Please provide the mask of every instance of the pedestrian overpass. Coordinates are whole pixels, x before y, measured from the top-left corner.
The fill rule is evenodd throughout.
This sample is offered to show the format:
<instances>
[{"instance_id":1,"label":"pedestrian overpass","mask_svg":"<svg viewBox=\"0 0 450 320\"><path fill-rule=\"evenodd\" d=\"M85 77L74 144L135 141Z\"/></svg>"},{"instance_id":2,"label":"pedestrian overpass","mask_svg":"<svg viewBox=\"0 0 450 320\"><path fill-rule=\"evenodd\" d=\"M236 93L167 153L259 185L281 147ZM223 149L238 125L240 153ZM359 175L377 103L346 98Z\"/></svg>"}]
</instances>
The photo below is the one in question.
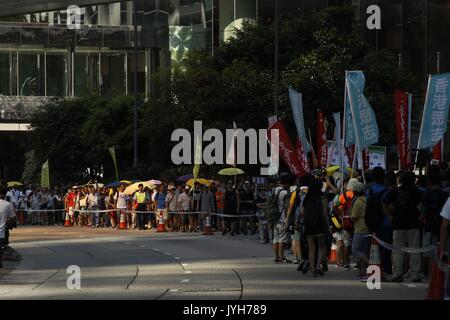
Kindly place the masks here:
<instances>
[{"instance_id":1,"label":"pedestrian overpass","mask_svg":"<svg viewBox=\"0 0 450 320\"><path fill-rule=\"evenodd\" d=\"M72 5L83 6L95 5L102 4L113 3L118 1L116 0L51 0L46 1L44 0L0 0L0 17L5 17L12 16L35 13L40 12L58 10L62 10L67 8Z\"/></svg>"}]
</instances>

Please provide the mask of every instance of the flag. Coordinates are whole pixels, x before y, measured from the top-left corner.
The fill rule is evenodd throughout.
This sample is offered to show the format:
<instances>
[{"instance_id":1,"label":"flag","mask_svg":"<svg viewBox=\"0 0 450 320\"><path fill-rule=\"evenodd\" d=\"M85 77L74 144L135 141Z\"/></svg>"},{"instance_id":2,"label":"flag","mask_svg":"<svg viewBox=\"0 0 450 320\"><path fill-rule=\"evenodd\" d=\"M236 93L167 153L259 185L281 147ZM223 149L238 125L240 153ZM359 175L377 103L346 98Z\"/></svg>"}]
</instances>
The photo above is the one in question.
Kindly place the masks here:
<instances>
[{"instance_id":1,"label":"flag","mask_svg":"<svg viewBox=\"0 0 450 320\"><path fill-rule=\"evenodd\" d=\"M118 169L116 157L115 148L114 146L113 146L108 149L112 158L115 168L116 177L116 181L119 181Z\"/></svg>"},{"instance_id":2,"label":"flag","mask_svg":"<svg viewBox=\"0 0 450 320\"><path fill-rule=\"evenodd\" d=\"M421 127L418 144L418 149L426 149L435 146L443 137L447 129L447 124L448 110L450 102L450 89L449 85L450 79L450 73L446 73L444 74L430 75L428 85L423 114Z\"/></svg>"},{"instance_id":3,"label":"flag","mask_svg":"<svg viewBox=\"0 0 450 320\"><path fill-rule=\"evenodd\" d=\"M343 166L342 144L341 139L341 127L340 118L340 114L339 112L337 113L333 113L333 117L335 122L335 145L334 147L338 154L338 162L341 167Z\"/></svg>"},{"instance_id":4,"label":"flag","mask_svg":"<svg viewBox=\"0 0 450 320\"><path fill-rule=\"evenodd\" d=\"M47 161L43 163L41 173L41 188L50 188L50 184L49 169L49 161L47 158Z\"/></svg>"},{"instance_id":5,"label":"flag","mask_svg":"<svg viewBox=\"0 0 450 320\"><path fill-rule=\"evenodd\" d=\"M348 157L349 165L352 169L353 167L353 162L355 155L355 145L351 146L349 146L345 148L347 157Z\"/></svg>"},{"instance_id":6,"label":"flag","mask_svg":"<svg viewBox=\"0 0 450 320\"><path fill-rule=\"evenodd\" d=\"M228 151L226 162L226 164L231 165L234 167L236 167L237 155L236 140L237 132L237 126L235 122L233 120L233 129L234 131L230 148Z\"/></svg>"},{"instance_id":7,"label":"flag","mask_svg":"<svg viewBox=\"0 0 450 320\"><path fill-rule=\"evenodd\" d=\"M302 166L302 165L293 148L284 124L282 120L278 120L269 128L268 135L269 140L271 140L272 129L277 129L279 134L279 153L289 168L291 172L297 176L305 175L306 173Z\"/></svg>"},{"instance_id":8,"label":"flag","mask_svg":"<svg viewBox=\"0 0 450 320\"><path fill-rule=\"evenodd\" d=\"M302 171L300 175L304 175L308 172L310 171L309 168L309 164L308 157L304 149L300 139L297 136L296 144L295 153L301 165L301 171Z\"/></svg>"},{"instance_id":9,"label":"flag","mask_svg":"<svg viewBox=\"0 0 450 320\"><path fill-rule=\"evenodd\" d=\"M297 130L298 137L300 138L302 146L305 148L306 153L309 153L311 148L307 140L306 136L306 132L304 124L303 107L302 98L302 94L290 88L289 91L289 95L295 123Z\"/></svg>"},{"instance_id":10,"label":"flag","mask_svg":"<svg viewBox=\"0 0 450 320\"><path fill-rule=\"evenodd\" d=\"M202 162L202 140L200 135L196 135L195 138L195 142L194 147L195 145L194 156L194 165L193 172L194 180L197 179L199 171L200 165Z\"/></svg>"},{"instance_id":11,"label":"flag","mask_svg":"<svg viewBox=\"0 0 450 320\"><path fill-rule=\"evenodd\" d=\"M356 135L353 123L352 110L351 112L350 100L347 89L347 80L345 83L345 105L344 103L345 130L344 145L347 147L352 146L356 144ZM362 71L348 71L346 74L346 81L350 76L355 82L355 83L362 93L365 86L365 78Z\"/></svg>"},{"instance_id":12,"label":"flag","mask_svg":"<svg viewBox=\"0 0 450 320\"><path fill-rule=\"evenodd\" d=\"M327 150L328 152L327 143L326 126L322 110L318 110L317 117L317 141L318 157L318 161L320 166L323 167L327 165Z\"/></svg>"},{"instance_id":13,"label":"flag","mask_svg":"<svg viewBox=\"0 0 450 320\"><path fill-rule=\"evenodd\" d=\"M398 154L400 162L400 168L405 169L409 167L409 155L408 155L410 147L409 136L410 129L409 128L409 121L410 117L409 112L409 98L406 92L399 90L395 90L395 104L396 124L397 138Z\"/></svg>"},{"instance_id":14,"label":"flag","mask_svg":"<svg viewBox=\"0 0 450 320\"><path fill-rule=\"evenodd\" d=\"M433 154L433 160L440 162L443 160L442 155L443 140L440 140L433 148L432 152Z\"/></svg>"},{"instance_id":15,"label":"flag","mask_svg":"<svg viewBox=\"0 0 450 320\"><path fill-rule=\"evenodd\" d=\"M353 126L355 133L358 150L364 150L370 145L378 144L379 134L375 114L365 96L363 91L365 82L364 75L361 71L358 72L349 72L346 79L348 96L350 103L351 114L353 122Z\"/></svg>"}]
</instances>

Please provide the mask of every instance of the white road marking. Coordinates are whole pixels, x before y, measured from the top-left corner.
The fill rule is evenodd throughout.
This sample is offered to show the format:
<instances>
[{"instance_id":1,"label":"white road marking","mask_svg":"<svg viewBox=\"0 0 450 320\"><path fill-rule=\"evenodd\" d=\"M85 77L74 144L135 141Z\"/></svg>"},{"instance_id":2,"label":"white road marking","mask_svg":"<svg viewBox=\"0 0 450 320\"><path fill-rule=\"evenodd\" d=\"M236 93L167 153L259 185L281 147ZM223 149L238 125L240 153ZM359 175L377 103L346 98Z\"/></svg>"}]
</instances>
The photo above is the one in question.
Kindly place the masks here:
<instances>
[{"instance_id":1,"label":"white road marking","mask_svg":"<svg viewBox=\"0 0 450 320\"><path fill-rule=\"evenodd\" d=\"M182 267L183 265L184 267L189 265L187 264L189 263L182 263Z\"/></svg>"},{"instance_id":2,"label":"white road marking","mask_svg":"<svg viewBox=\"0 0 450 320\"><path fill-rule=\"evenodd\" d=\"M414 288L417 286L413 284L407 284L407 287Z\"/></svg>"},{"instance_id":3,"label":"white road marking","mask_svg":"<svg viewBox=\"0 0 450 320\"><path fill-rule=\"evenodd\" d=\"M130 245L131 243L130 242L126 242L125 244Z\"/></svg>"},{"instance_id":4,"label":"white road marking","mask_svg":"<svg viewBox=\"0 0 450 320\"><path fill-rule=\"evenodd\" d=\"M190 279L184 279L180 282L182 283L186 283L190 282Z\"/></svg>"},{"instance_id":5,"label":"white road marking","mask_svg":"<svg viewBox=\"0 0 450 320\"><path fill-rule=\"evenodd\" d=\"M180 257L174 257L175 260L180 260Z\"/></svg>"},{"instance_id":6,"label":"white road marking","mask_svg":"<svg viewBox=\"0 0 450 320\"><path fill-rule=\"evenodd\" d=\"M159 249L155 248L151 249L155 251L161 251Z\"/></svg>"},{"instance_id":7,"label":"white road marking","mask_svg":"<svg viewBox=\"0 0 450 320\"><path fill-rule=\"evenodd\" d=\"M166 252L163 254L168 255L173 255L170 253Z\"/></svg>"},{"instance_id":8,"label":"white road marking","mask_svg":"<svg viewBox=\"0 0 450 320\"><path fill-rule=\"evenodd\" d=\"M140 245L139 247L145 248L147 246L145 245Z\"/></svg>"},{"instance_id":9,"label":"white road marking","mask_svg":"<svg viewBox=\"0 0 450 320\"><path fill-rule=\"evenodd\" d=\"M185 274L190 274L193 272L189 270L187 270L186 269Z\"/></svg>"},{"instance_id":10,"label":"white road marking","mask_svg":"<svg viewBox=\"0 0 450 320\"><path fill-rule=\"evenodd\" d=\"M171 289L168 291L173 292L177 292L180 290L178 289Z\"/></svg>"}]
</instances>

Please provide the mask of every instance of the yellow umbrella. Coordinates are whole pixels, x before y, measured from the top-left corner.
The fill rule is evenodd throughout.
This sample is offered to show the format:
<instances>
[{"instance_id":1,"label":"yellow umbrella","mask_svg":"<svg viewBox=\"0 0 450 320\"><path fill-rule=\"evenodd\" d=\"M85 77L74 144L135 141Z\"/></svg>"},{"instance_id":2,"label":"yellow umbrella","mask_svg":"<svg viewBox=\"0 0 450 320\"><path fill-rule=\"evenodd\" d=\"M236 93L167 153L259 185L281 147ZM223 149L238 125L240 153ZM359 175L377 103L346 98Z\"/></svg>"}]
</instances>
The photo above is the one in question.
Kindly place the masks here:
<instances>
[{"instance_id":1,"label":"yellow umbrella","mask_svg":"<svg viewBox=\"0 0 450 320\"><path fill-rule=\"evenodd\" d=\"M134 183L130 185L125 189L124 193L127 195L131 195L135 193L139 189L138 186L142 183L144 188L148 187L150 188L154 187L154 184L150 183L150 181L145 181L147 182L140 182Z\"/></svg>"},{"instance_id":2,"label":"yellow umbrella","mask_svg":"<svg viewBox=\"0 0 450 320\"><path fill-rule=\"evenodd\" d=\"M128 180L121 180L120 182L122 183L129 184L129 185L132 184L132 181Z\"/></svg>"},{"instance_id":3,"label":"yellow umbrella","mask_svg":"<svg viewBox=\"0 0 450 320\"><path fill-rule=\"evenodd\" d=\"M209 187L213 181L211 180L200 178L196 178L198 179L191 179L187 181L186 185L190 186L188 187L193 187L195 181L201 184L205 185Z\"/></svg>"},{"instance_id":4,"label":"yellow umbrella","mask_svg":"<svg viewBox=\"0 0 450 320\"><path fill-rule=\"evenodd\" d=\"M9 181L11 182L7 182L7 187L10 187L23 186L23 184L17 181Z\"/></svg>"},{"instance_id":5,"label":"yellow umbrella","mask_svg":"<svg viewBox=\"0 0 450 320\"><path fill-rule=\"evenodd\" d=\"M245 172L242 170L238 168L226 168L221 170L217 173L220 175L231 176L244 174Z\"/></svg>"},{"instance_id":6,"label":"yellow umbrella","mask_svg":"<svg viewBox=\"0 0 450 320\"><path fill-rule=\"evenodd\" d=\"M337 166L332 166L327 168L326 170L327 174L327 177L332 176L335 172L339 171L340 167L339 165L335 165ZM352 174L352 169L347 167L346 169L349 174Z\"/></svg>"}]
</instances>

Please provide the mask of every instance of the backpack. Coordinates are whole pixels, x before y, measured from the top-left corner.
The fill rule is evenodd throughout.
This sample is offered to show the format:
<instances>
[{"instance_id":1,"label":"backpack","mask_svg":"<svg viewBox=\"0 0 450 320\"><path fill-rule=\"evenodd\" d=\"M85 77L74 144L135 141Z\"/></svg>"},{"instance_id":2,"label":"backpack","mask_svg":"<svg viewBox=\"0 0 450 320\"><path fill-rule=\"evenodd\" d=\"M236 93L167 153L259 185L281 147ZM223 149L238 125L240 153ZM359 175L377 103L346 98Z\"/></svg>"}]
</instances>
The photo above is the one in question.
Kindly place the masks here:
<instances>
[{"instance_id":1,"label":"backpack","mask_svg":"<svg viewBox=\"0 0 450 320\"><path fill-rule=\"evenodd\" d=\"M265 208L265 210L266 216L268 221L272 223L277 223L281 216L282 212L279 211L278 204L279 195L283 190L288 192L287 193L283 200L283 211L286 212L289 206L289 202L291 193L287 190L283 189L281 189L276 192L277 193L273 193L267 197L267 204Z\"/></svg>"},{"instance_id":2,"label":"backpack","mask_svg":"<svg viewBox=\"0 0 450 320\"><path fill-rule=\"evenodd\" d=\"M374 192L373 188L370 188L366 203L365 218L365 223L369 229L371 233L375 232L378 228L382 226L384 217L382 206L382 199L384 195L387 191L387 188L386 188L377 194Z\"/></svg>"}]
</instances>

